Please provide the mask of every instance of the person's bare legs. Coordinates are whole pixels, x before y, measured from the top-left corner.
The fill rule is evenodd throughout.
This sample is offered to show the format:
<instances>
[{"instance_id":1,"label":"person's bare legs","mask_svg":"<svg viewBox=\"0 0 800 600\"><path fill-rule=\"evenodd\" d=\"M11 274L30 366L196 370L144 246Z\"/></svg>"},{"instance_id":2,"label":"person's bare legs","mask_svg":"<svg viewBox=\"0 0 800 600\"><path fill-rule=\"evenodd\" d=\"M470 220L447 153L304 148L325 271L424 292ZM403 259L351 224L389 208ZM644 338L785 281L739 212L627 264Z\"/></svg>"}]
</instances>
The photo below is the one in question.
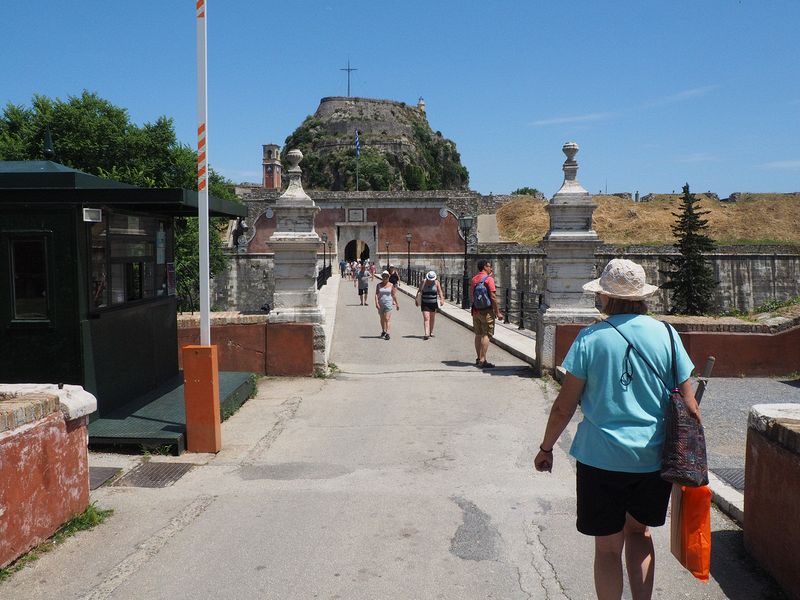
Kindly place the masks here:
<instances>
[{"instance_id":1,"label":"person's bare legs","mask_svg":"<svg viewBox=\"0 0 800 600\"><path fill-rule=\"evenodd\" d=\"M423 325L424 337L428 337L431 329L431 313L427 311L423 310L422 312L423 320Z\"/></svg>"},{"instance_id":2,"label":"person's bare legs","mask_svg":"<svg viewBox=\"0 0 800 600\"><path fill-rule=\"evenodd\" d=\"M649 528L638 521L627 513L625 526L623 531L624 539L625 562L633 600L650 600L654 584L655 556L653 542Z\"/></svg>"},{"instance_id":3,"label":"person's bare legs","mask_svg":"<svg viewBox=\"0 0 800 600\"><path fill-rule=\"evenodd\" d=\"M378 309L380 321L382 329L383 332L386 333L388 328L388 322L387 315L381 308Z\"/></svg>"},{"instance_id":4,"label":"person's bare legs","mask_svg":"<svg viewBox=\"0 0 800 600\"><path fill-rule=\"evenodd\" d=\"M490 338L487 334L481 337L481 350L480 352L481 362L486 362L490 342Z\"/></svg>"},{"instance_id":5,"label":"person's bare legs","mask_svg":"<svg viewBox=\"0 0 800 600\"><path fill-rule=\"evenodd\" d=\"M594 580L598 600L620 600L623 589L622 551L625 540L624 530L615 534L604 536L595 536Z\"/></svg>"},{"instance_id":6,"label":"person's bare legs","mask_svg":"<svg viewBox=\"0 0 800 600\"><path fill-rule=\"evenodd\" d=\"M428 330L431 337L433 336L433 332L435 321L436 312L429 312L429 319L430 321Z\"/></svg>"},{"instance_id":7,"label":"person's bare legs","mask_svg":"<svg viewBox=\"0 0 800 600\"><path fill-rule=\"evenodd\" d=\"M391 311L388 311L382 314L385 321L385 331L388 335L389 334L389 330L391 317Z\"/></svg>"},{"instance_id":8,"label":"person's bare legs","mask_svg":"<svg viewBox=\"0 0 800 600\"><path fill-rule=\"evenodd\" d=\"M476 335L474 338L475 341L476 359L479 363L482 360L481 357L482 338L483 336ZM485 354L484 357L485 359Z\"/></svg>"}]
</instances>

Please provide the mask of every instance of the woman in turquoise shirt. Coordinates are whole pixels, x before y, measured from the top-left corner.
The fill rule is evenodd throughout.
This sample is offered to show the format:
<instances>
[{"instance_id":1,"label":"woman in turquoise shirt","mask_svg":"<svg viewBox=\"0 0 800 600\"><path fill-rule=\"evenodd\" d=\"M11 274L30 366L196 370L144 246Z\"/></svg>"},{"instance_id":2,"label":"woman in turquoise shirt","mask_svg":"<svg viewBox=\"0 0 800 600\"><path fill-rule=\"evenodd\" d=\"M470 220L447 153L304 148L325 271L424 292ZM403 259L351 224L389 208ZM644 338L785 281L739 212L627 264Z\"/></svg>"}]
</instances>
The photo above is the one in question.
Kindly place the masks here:
<instances>
[{"instance_id":1,"label":"woman in turquoise shirt","mask_svg":"<svg viewBox=\"0 0 800 600\"><path fill-rule=\"evenodd\" d=\"M664 437L664 412L670 388L679 387L690 413L699 419L699 410L689 378L694 367L673 328L678 381L672 382L670 336L664 324L648 316L645 299L657 291L657 287L646 283L643 267L629 260L613 259L605 268L600 278L585 284L583 290L597 293L606 319L583 329L573 343L562 365L566 371L561 390L553 405L534 465L538 471L552 471L553 447L580 404L583 417L569 452L576 459L577 527L580 532L595 537L594 579L597 596L600 600L621 598L623 588L622 555L623 549L632 596L636 600L651 598L654 578L654 550L649 527L664 525L671 485L660 478L660 455ZM658 373L645 364L643 356Z\"/></svg>"}]
</instances>

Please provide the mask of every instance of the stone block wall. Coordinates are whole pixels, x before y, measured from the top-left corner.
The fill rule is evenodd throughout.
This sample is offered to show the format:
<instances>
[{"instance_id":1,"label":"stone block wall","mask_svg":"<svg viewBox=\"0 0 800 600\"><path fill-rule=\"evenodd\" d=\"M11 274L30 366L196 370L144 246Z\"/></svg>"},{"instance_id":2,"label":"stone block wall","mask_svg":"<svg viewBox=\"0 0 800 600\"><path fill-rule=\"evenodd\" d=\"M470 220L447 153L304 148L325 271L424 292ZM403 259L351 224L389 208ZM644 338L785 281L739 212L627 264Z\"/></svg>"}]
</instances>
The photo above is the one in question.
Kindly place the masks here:
<instances>
[{"instance_id":1,"label":"stone block wall","mask_svg":"<svg viewBox=\"0 0 800 600\"><path fill-rule=\"evenodd\" d=\"M83 512L89 504L89 487L87 418L82 410L72 414L67 406L62 413L61 402L56 394L37 392L26 393L6 392L0 388L0 494L0 567L5 566L52 535L57 529L74 515Z\"/></svg>"}]
</instances>

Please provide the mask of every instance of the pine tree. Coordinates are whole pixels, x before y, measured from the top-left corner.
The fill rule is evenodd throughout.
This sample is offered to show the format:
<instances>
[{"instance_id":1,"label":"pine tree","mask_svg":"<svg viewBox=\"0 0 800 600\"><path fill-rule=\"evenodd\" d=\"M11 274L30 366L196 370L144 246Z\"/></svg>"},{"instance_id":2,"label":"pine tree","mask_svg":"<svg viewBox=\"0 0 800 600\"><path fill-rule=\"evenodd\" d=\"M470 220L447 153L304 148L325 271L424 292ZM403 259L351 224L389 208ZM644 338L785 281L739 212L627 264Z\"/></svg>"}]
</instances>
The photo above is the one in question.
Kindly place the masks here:
<instances>
[{"instance_id":1,"label":"pine tree","mask_svg":"<svg viewBox=\"0 0 800 600\"><path fill-rule=\"evenodd\" d=\"M671 268L660 272L668 278L662 288L671 290L671 312L690 315L709 314L713 309L712 294L718 283L715 279L713 271L703 256L703 252L711 252L716 248L716 244L705 232L708 228L708 220L701 218L710 212L699 210L698 200L689 190L689 185L685 184L679 213L672 213L677 219L672 231L678 241L673 245L679 250L679 255L665 259Z\"/></svg>"}]
</instances>

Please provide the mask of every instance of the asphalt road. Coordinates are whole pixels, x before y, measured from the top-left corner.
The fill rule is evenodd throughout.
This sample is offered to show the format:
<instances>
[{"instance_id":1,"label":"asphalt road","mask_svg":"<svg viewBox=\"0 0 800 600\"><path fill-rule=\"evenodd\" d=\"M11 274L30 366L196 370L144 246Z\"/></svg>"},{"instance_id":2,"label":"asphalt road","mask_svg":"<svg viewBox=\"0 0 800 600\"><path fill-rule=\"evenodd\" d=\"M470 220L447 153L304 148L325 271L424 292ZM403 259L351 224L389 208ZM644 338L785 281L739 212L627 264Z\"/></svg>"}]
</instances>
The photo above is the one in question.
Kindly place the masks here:
<instances>
[{"instance_id":1,"label":"asphalt road","mask_svg":"<svg viewBox=\"0 0 800 600\"><path fill-rule=\"evenodd\" d=\"M267 379L260 381L259 394L223 425L223 451L215 456L186 455L181 459L201 463L169 488L105 487L95 492L92 499L116 512L105 525L76 536L0 585L0 598L27 599L264 598L581 599L594 597L592 578L593 541L574 529L574 466L566 455L575 421L556 448L553 474L535 474L530 466L556 389L533 377L523 362L492 346L489 356L499 367L487 372L475 368L472 333L443 318L436 324L434 339L422 340L421 314L408 297L400 296L401 310L393 316L391 341L382 340L375 307L359 307L355 291L343 281L340 292L332 355L339 372L329 379ZM656 529L656 598L763 599L781 597L774 584L743 554L740 529L714 510L712 580L706 585L696 582L668 553L668 527Z\"/></svg>"}]
</instances>

